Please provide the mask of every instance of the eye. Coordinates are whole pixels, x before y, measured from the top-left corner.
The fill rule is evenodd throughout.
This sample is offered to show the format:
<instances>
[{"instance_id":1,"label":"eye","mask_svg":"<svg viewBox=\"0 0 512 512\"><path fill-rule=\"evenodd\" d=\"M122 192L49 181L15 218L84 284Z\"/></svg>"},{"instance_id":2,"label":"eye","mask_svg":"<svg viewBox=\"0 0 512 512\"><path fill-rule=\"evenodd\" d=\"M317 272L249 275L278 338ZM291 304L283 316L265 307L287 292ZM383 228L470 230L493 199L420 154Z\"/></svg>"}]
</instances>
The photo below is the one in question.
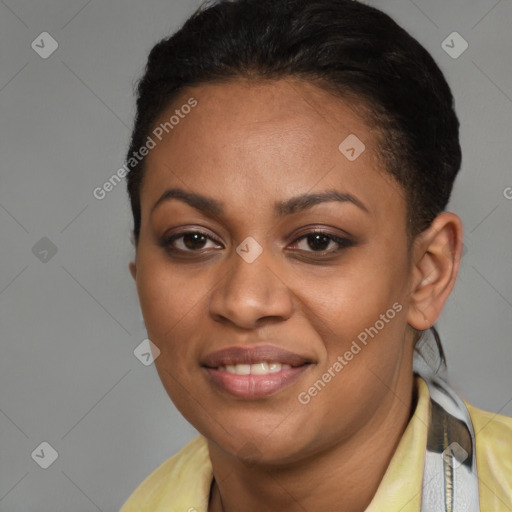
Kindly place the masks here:
<instances>
[{"instance_id":1,"label":"eye","mask_svg":"<svg viewBox=\"0 0 512 512\"><path fill-rule=\"evenodd\" d=\"M219 243L208 235L208 234L201 231L187 231L185 232L181 232L165 238L162 245L172 252L176 252L180 251L185 252L199 252L200 249L210 248L205 245L208 240L215 241L218 245ZM213 244L215 248L217 245Z\"/></svg>"},{"instance_id":2,"label":"eye","mask_svg":"<svg viewBox=\"0 0 512 512\"><path fill-rule=\"evenodd\" d=\"M352 241L347 238L340 237L321 230L315 230L307 233L297 239L294 243L297 244L303 242L303 248L298 247L306 252L313 252L320 253L320 255L336 253L343 249L355 245ZM333 250L329 250L333 243L335 247Z\"/></svg>"},{"instance_id":3,"label":"eye","mask_svg":"<svg viewBox=\"0 0 512 512\"><path fill-rule=\"evenodd\" d=\"M337 236L322 230L313 230L301 236L295 240L294 244L297 245L303 244L303 247L298 247L301 251L317 253L320 255L332 254L354 245L350 239ZM203 231L187 231L174 234L165 238L161 245L170 252L195 252L199 253L204 249L212 249L217 248L222 244ZM213 244L208 248L208 240Z\"/></svg>"}]
</instances>

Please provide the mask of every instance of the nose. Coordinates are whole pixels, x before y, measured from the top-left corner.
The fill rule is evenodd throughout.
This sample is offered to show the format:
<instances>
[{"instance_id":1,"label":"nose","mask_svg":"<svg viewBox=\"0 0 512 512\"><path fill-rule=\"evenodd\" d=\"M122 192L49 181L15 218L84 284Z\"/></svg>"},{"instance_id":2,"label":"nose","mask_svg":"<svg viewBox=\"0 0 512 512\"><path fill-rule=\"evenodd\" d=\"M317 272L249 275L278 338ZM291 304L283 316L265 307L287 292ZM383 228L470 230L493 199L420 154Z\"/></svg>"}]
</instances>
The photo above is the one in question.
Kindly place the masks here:
<instances>
[{"instance_id":1,"label":"nose","mask_svg":"<svg viewBox=\"0 0 512 512\"><path fill-rule=\"evenodd\" d=\"M271 269L270 258L264 252L254 261L248 262L234 252L228 267L224 272L224 277L218 285L212 291L209 304L209 313L215 321L224 322L229 322L241 328L252 329L271 319L275 321L283 321L289 318L293 311L292 293L286 283L286 279L280 273L275 264Z\"/></svg>"}]
</instances>

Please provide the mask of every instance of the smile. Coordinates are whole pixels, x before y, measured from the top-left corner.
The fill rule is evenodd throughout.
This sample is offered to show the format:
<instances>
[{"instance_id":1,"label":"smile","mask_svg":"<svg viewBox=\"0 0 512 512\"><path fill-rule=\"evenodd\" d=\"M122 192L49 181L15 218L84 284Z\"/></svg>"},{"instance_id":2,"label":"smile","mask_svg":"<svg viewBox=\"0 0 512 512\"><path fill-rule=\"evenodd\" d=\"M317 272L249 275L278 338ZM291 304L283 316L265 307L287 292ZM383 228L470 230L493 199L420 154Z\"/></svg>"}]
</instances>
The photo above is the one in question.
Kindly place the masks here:
<instances>
[{"instance_id":1,"label":"smile","mask_svg":"<svg viewBox=\"0 0 512 512\"><path fill-rule=\"evenodd\" d=\"M201 361L201 366L206 373L207 379L215 391L245 400L255 400L275 395L293 384L310 366L313 361L310 357L292 352L279 346L268 344L252 345L232 346L207 354Z\"/></svg>"},{"instance_id":2,"label":"smile","mask_svg":"<svg viewBox=\"0 0 512 512\"><path fill-rule=\"evenodd\" d=\"M210 368L204 368L214 389L240 399L251 400L261 399L281 392L286 388L292 385L311 365L307 364L294 367L286 364L274 363L257 363L253 365L229 365L228 367ZM265 365L269 368L267 373L258 373L266 370ZM253 366L257 368L255 373L252 373ZM271 366L274 371L269 371Z\"/></svg>"},{"instance_id":3,"label":"smile","mask_svg":"<svg viewBox=\"0 0 512 512\"><path fill-rule=\"evenodd\" d=\"M267 375L273 373L277 373L291 368L292 365L278 362L260 362L252 364L242 364L219 366L217 369L222 372L226 372L231 374L244 375Z\"/></svg>"}]
</instances>

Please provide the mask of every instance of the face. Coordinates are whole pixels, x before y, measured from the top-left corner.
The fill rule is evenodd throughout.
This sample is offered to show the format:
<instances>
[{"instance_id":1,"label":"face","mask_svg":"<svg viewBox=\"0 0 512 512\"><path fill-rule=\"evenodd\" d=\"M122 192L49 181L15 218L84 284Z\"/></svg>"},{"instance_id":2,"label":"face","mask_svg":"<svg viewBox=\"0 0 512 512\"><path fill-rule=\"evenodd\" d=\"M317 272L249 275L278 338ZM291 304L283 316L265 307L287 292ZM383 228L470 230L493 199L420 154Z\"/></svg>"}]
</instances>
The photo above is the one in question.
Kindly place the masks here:
<instances>
[{"instance_id":1,"label":"face","mask_svg":"<svg viewBox=\"0 0 512 512\"><path fill-rule=\"evenodd\" d=\"M192 425L225 453L241 458L247 455L271 463L296 460L321 451L379 423L403 386L410 384L412 349L407 317L411 281L406 228L406 206L401 188L385 173L376 153L377 134L362 120L354 106L308 83L290 80L252 84L239 80L221 84L207 84L188 89L156 123L165 122L193 96L198 104L176 124L148 154L141 196L141 228L134 271L141 307L149 338L161 351L155 362L160 378L172 401Z\"/></svg>"}]
</instances>

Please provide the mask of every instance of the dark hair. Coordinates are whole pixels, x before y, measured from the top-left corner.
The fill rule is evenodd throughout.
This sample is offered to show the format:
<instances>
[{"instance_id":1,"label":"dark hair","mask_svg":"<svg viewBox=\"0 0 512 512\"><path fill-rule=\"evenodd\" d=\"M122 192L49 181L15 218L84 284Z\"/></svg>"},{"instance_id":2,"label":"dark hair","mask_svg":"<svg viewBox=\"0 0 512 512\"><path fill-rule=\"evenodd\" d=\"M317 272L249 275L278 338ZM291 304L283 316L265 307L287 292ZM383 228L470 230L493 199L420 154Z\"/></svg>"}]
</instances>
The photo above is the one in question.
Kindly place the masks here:
<instances>
[{"instance_id":1,"label":"dark hair","mask_svg":"<svg viewBox=\"0 0 512 512\"><path fill-rule=\"evenodd\" d=\"M213 81L222 81L242 77L256 80L296 77L311 81L343 98L363 100L361 104L381 133L379 151L386 170L402 185L407 199L409 234L413 236L424 230L448 203L453 183L461 163L458 120L453 107L454 101L449 87L441 71L429 53L411 36L385 13L354 0L222 0L211 4L203 4L174 35L159 42L150 52L144 75L138 83L136 118L127 160L144 144L156 120L185 87ZM144 173L144 159L132 166L127 178L134 223L133 235L137 243L140 230L140 188Z\"/></svg>"},{"instance_id":2,"label":"dark hair","mask_svg":"<svg viewBox=\"0 0 512 512\"><path fill-rule=\"evenodd\" d=\"M157 119L187 86L244 78L256 81L294 77L312 82L356 106L368 124L377 128L379 154L384 168L400 185L405 195L408 213L407 223L409 239L426 229L447 204L461 161L458 121L450 88L438 66L426 49L386 14L377 9L353 0L221 0L202 4L176 33L156 44L150 52L145 71L137 86L137 112L128 157L144 145ZM140 189L144 174L144 159L133 164L127 178L134 223L133 236L137 245L140 231Z\"/></svg>"}]
</instances>

